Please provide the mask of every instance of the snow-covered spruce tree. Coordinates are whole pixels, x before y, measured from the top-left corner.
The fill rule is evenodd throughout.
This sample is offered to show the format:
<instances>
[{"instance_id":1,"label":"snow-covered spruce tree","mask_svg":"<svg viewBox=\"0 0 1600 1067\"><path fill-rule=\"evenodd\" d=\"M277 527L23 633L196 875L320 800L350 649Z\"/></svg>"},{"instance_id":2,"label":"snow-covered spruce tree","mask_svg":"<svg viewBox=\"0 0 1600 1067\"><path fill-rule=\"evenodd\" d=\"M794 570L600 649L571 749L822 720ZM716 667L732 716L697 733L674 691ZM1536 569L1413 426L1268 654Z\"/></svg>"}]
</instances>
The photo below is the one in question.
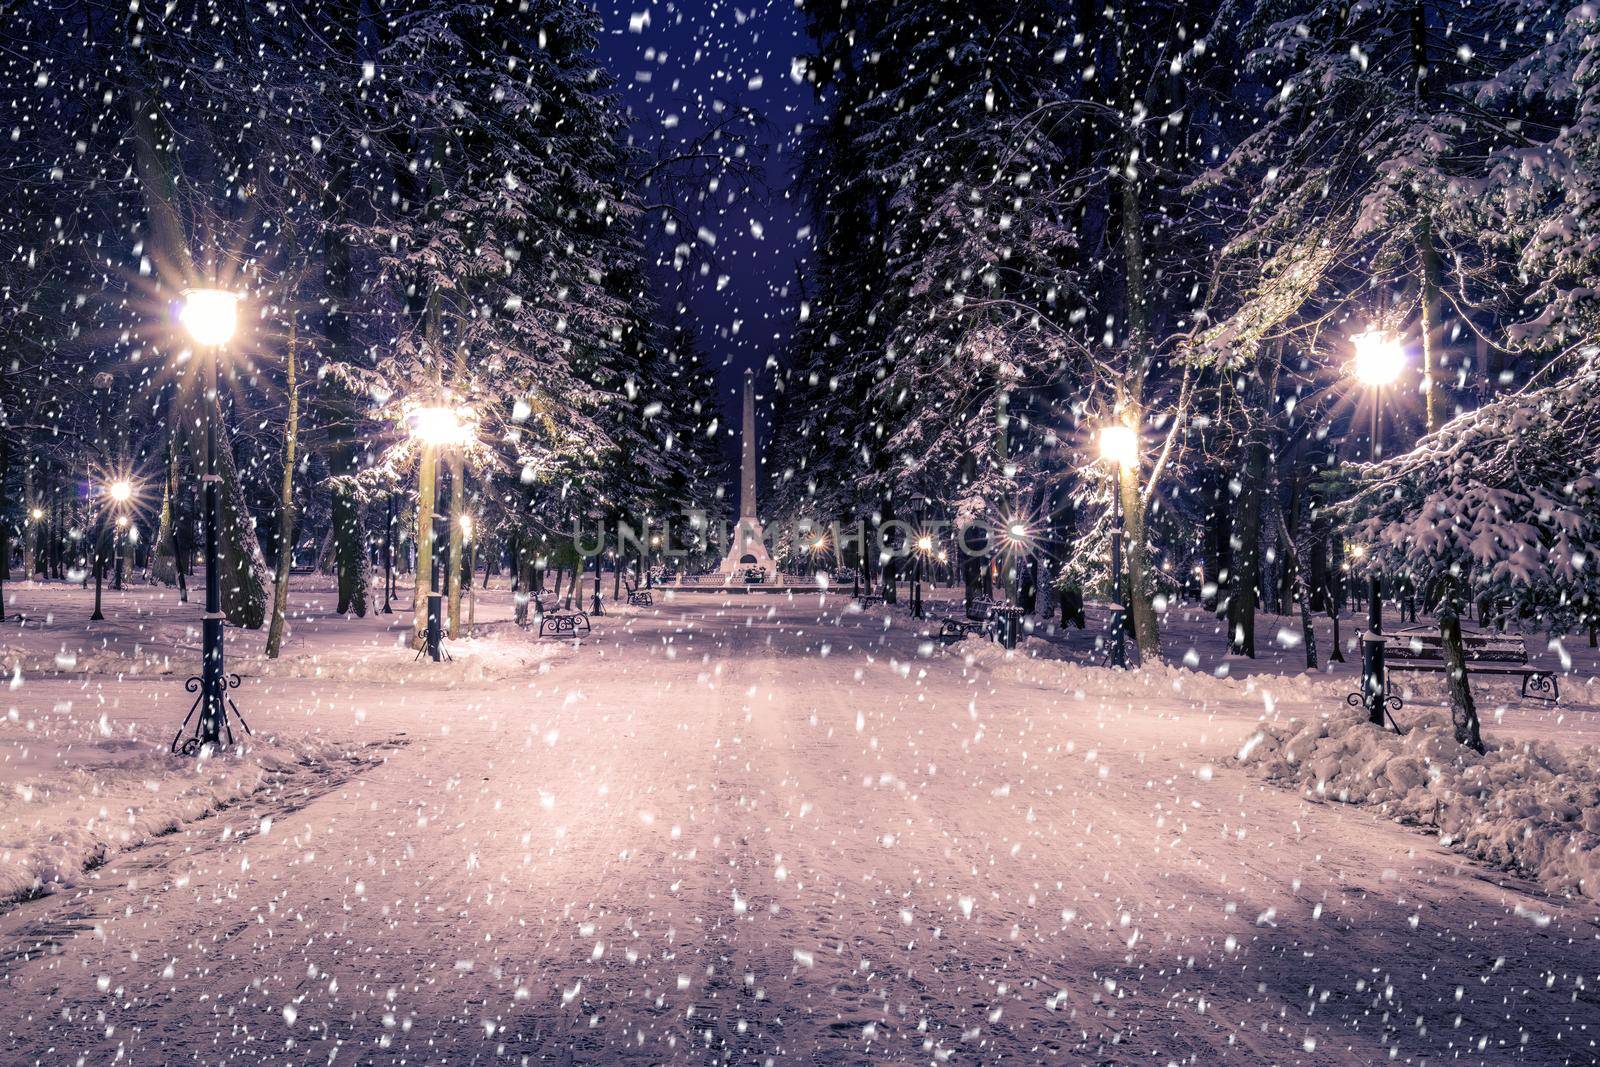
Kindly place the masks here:
<instances>
[{"instance_id":1,"label":"snow-covered spruce tree","mask_svg":"<svg viewBox=\"0 0 1600 1067\"><path fill-rule=\"evenodd\" d=\"M443 399L473 408L480 447L464 477L481 485L497 529L529 558L580 520L665 507L664 486L697 463L678 464L681 436L656 421L669 409L679 418L688 385L670 380L677 367L664 354L640 271L637 207L623 189L625 157L618 114L591 54L595 24L591 13L564 3L485 8L470 3L433 8L399 19L380 59L397 113L421 116L428 136L391 141L402 196L362 234L377 257L382 280L407 306L371 380L391 408Z\"/></svg>"},{"instance_id":2,"label":"snow-covered spruce tree","mask_svg":"<svg viewBox=\"0 0 1600 1067\"><path fill-rule=\"evenodd\" d=\"M1363 470L1362 487L1344 509L1360 519L1360 537L1369 547L1369 564L1385 574L1409 578L1437 610L1448 663L1452 710L1459 740L1480 747L1475 709L1463 668L1459 615L1474 603L1500 625L1522 623L1559 634L1586 623L1600 589L1600 358L1591 350L1576 359L1555 382L1502 397L1452 421L1420 442L1412 451Z\"/></svg>"},{"instance_id":3,"label":"snow-covered spruce tree","mask_svg":"<svg viewBox=\"0 0 1600 1067\"><path fill-rule=\"evenodd\" d=\"M1516 40L1525 48L1491 76L1469 86L1474 104L1507 116L1508 135L1493 149L1482 177L1461 184L1461 202L1473 210L1484 233L1501 237L1499 264L1514 260L1517 271L1498 270L1499 283L1508 290L1506 346L1543 355L1592 343L1600 329L1600 240L1596 239L1595 219L1600 216L1600 12L1589 2L1570 5L1527 3L1518 18L1526 30Z\"/></svg>"},{"instance_id":4,"label":"snow-covered spruce tree","mask_svg":"<svg viewBox=\"0 0 1600 1067\"><path fill-rule=\"evenodd\" d=\"M1048 97L1060 73L1055 12L1042 3L1001 11L926 0L863 10L846 5L810 4L811 29L819 50L807 69L829 110L811 133L805 179L819 219L819 267L783 382L786 412L778 449L791 510L910 519L1007 518L1029 494L1027 428L1027 394L1052 376L1068 354L1067 320L1079 300L1068 262L1072 248L1072 202L1057 183L1065 162L1059 145L1026 120Z\"/></svg>"}]
</instances>

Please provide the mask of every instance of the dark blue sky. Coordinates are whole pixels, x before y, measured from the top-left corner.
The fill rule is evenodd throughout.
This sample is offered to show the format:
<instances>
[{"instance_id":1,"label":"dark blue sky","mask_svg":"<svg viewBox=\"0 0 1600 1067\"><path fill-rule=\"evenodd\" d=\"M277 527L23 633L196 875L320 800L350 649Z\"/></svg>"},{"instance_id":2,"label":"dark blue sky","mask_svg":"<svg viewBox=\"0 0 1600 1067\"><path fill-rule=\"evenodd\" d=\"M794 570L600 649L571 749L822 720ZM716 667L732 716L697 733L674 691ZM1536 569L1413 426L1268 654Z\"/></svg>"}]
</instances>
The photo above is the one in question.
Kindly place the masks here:
<instances>
[{"instance_id":1,"label":"dark blue sky","mask_svg":"<svg viewBox=\"0 0 1600 1067\"><path fill-rule=\"evenodd\" d=\"M798 269L811 247L806 215L793 187L792 169L796 127L816 114L810 86L794 78L794 60L808 50L803 14L791 0L752 0L746 5L709 0L600 0L603 29L599 52L631 114L636 141L650 150L681 148L737 107L754 108L763 120L745 157L756 179L747 190L742 180L725 181L701 203L693 204L691 221L665 240L668 251L682 240L709 254L710 271L664 272L664 283L684 282L703 348L718 366L724 412L737 414L736 390L745 368L761 369L779 352L796 317Z\"/></svg>"}]
</instances>

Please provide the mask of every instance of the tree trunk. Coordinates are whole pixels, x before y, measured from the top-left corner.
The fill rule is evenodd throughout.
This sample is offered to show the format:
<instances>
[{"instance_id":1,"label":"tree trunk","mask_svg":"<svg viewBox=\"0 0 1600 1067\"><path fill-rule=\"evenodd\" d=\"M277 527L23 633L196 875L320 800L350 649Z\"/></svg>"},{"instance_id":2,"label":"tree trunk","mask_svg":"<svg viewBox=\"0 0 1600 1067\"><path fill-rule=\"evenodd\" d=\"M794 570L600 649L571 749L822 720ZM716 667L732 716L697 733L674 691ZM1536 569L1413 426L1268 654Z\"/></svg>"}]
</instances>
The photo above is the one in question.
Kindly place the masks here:
<instances>
[{"instance_id":1,"label":"tree trunk","mask_svg":"<svg viewBox=\"0 0 1600 1067\"><path fill-rule=\"evenodd\" d=\"M415 531L416 557L414 578L413 623L412 647L421 649L426 641L428 597L432 589L433 554L435 550L434 509L437 475L437 454L433 445L423 444L420 449L419 460L417 512Z\"/></svg>"},{"instance_id":2,"label":"tree trunk","mask_svg":"<svg viewBox=\"0 0 1600 1067\"><path fill-rule=\"evenodd\" d=\"M1449 692L1451 716L1456 741L1480 753L1484 751L1477 711L1469 686L1457 607L1452 597L1447 596L1440 610L1439 621Z\"/></svg>"},{"instance_id":3,"label":"tree trunk","mask_svg":"<svg viewBox=\"0 0 1600 1067\"><path fill-rule=\"evenodd\" d=\"M268 600L266 575L268 571L256 535L241 481L219 404L213 399L218 429L217 463L219 479L219 509L221 516L219 535L219 556L222 569L221 594L222 608L228 620L243 628L258 629L266 622Z\"/></svg>"},{"instance_id":4,"label":"tree trunk","mask_svg":"<svg viewBox=\"0 0 1600 1067\"><path fill-rule=\"evenodd\" d=\"M38 524L33 515L36 508L33 461L31 455L26 458L24 467L23 520L22 527L24 531L23 544L23 580L31 580L35 574L36 562L36 545ZM3 620L3 610L0 610L0 620Z\"/></svg>"},{"instance_id":5,"label":"tree trunk","mask_svg":"<svg viewBox=\"0 0 1600 1067\"><path fill-rule=\"evenodd\" d=\"M1125 11L1119 30L1116 97L1126 119L1122 135L1123 161L1119 171L1121 240L1125 279L1128 366L1118 385L1118 414L1139 439L1145 424L1145 386L1151 358L1147 264L1139 171L1142 153L1142 132L1133 117L1142 104L1138 99L1140 87L1131 70L1137 30ZM1124 511L1125 553L1129 590L1127 607L1142 663L1152 663L1160 659L1159 635L1148 556L1146 510L1143 489L1143 450L1139 447L1128 477L1119 477Z\"/></svg>"},{"instance_id":6,"label":"tree trunk","mask_svg":"<svg viewBox=\"0 0 1600 1067\"><path fill-rule=\"evenodd\" d=\"M1265 464L1265 445L1252 433L1245 446L1245 466L1234 514L1228 607L1229 652L1253 658L1256 654L1255 633L1257 591L1259 583L1260 503Z\"/></svg>"},{"instance_id":7,"label":"tree trunk","mask_svg":"<svg viewBox=\"0 0 1600 1067\"><path fill-rule=\"evenodd\" d=\"M278 658L285 633L289 581L292 567L295 519L293 478L298 434L298 407L296 351L296 323L291 320L287 357L286 384L288 407L279 514L278 553L272 615L266 645L266 655L270 658Z\"/></svg>"},{"instance_id":8,"label":"tree trunk","mask_svg":"<svg viewBox=\"0 0 1600 1067\"><path fill-rule=\"evenodd\" d=\"M451 483L448 522L447 590L448 618L448 636L453 640L460 638L462 620L461 609L462 595L463 530L462 518L464 513L464 462L459 449L452 448L447 461Z\"/></svg>"},{"instance_id":9,"label":"tree trunk","mask_svg":"<svg viewBox=\"0 0 1600 1067\"><path fill-rule=\"evenodd\" d=\"M1317 670L1319 666L1315 633L1312 617L1312 599L1311 586L1308 579L1307 554L1301 551L1302 545L1295 542L1280 511L1276 516L1279 535L1289 557L1288 563L1293 573L1302 629L1302 638L1305 651L1305 665L1308 670Z\"/></svg>"},{"instance_id":10,"label":"tree trunk","mask_svg":"<svg viewBox=\"0 0 1600 1067\"><path fill-rule=\"evenodd\" d=\"M1442 334L1440 321L1441 305L1441 276L1438 252L1433 238L1432 219L1425 212L1418 222L1416 239L1421 268L1421 334L1422 338L1426 428L1429 433L1436 431L1446 419L1443 381Z\"/></svg>"},{"instance_id":11,"label":"tree trunk","mask_svg":"<svg viewBox=\"0 0 1600 1067\"><path fill-rule=\"evenodd\" d=\"M341 394L324 397L322 423L327 427L329 472L333 477L330 502L334 565L337 575L337 612L364 617L370 606L370 565L363 550L364 525L354 486L348 481L358 470L358 452L352 436L356 418L352 403ZM325 326L329 359L359 366L360 352L352 337L349 308L357 299L348 240L342 225L349 184L348 165L339 165L332 172L322 204L324 281L329 297Z\"/></svg>"},{"instance_id":12,"label":"tree trunk","mask_svg":"<svg viewBox=\"0 0 1600 1067\"><path fill-rule=\"evenodd\" d=\"M97 521L94 537L94 543L91 555L91 567L93 572L94 590L94 599L91 621L100 621L104 619L102 604L103 573L107 554L105 550L106 534L106 526L103 513Z\"/></svg>"},{"instance_id":13,"label":"tree trunk","mask_svg":"<svg viewBox=\"0 0 1600 1067\"><path fill-rule=\"evenodd\" d=\"M1425 203L1419 211L1415 229L1415 240L1421 269L1419 278L1426 431L1431 434L1445 422L1441 341L1441 274L1438 250L1434 239L1431 215ZM1425 11L1421 2L1412 5L1409 14L1411 68L1413 72L1413 89L1419 112L1426 110L1428 62Z\"/></svg>"}]
</instances>

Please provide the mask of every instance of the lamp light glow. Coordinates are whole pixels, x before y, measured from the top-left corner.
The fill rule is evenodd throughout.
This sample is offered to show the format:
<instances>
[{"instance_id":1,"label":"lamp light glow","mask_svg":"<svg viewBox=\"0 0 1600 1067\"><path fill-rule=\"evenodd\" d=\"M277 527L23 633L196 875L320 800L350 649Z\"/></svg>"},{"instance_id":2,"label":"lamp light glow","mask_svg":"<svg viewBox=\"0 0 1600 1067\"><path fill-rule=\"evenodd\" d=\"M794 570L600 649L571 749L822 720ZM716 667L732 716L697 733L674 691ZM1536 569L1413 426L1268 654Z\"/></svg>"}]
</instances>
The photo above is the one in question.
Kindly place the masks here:
<instances>
[{"instance_id":1,"label":"lamp light glow","mask_svg":"<svg viewBox=\"0 0 1600 1067\"><path fill-rule=\"evenodd\" d=\"M1099 448L1101 458L1118 464L1124 468L1130 468L1136 464L1138 443L1136 434L1132 427L1119 423L1113 423L1101 427L1099 434Z\"/></svg>"},{"instance_id":2,"label":"lamp light glow","mask_svg":"<svg viewBox=\"0 0 1600 1067\"><path fill-rule=\"evenodd\" d=\"M470 428L454 408L439 406L416 407L407 418L410 432L413 437L429 445L442 446L464 444L472 438Z\"/></svg>"},{"instance_id":3,"label":"lamp light glow","mask_svg":"<svg viewBox=\"0 0 1600 1067\"><path fill-rule=\"evenodd\" d=\"M1406 363L1404 348L1399 338L1391 331L1380 329L1369 329L1350 338L1355 350L1353 365L1354 376L1365 385L1379 387L1390 385L1398 378Z\"/></svg>"},{"instance_id":4,"label":"lamp light glow","mask_svg":"<svg viewBox=\"0 0 1600 1067\"><path fill-rule=\"evenodd\" d=\"M108 492L111 498L119 504L128 502L132 496L132 487L130 482L126 480L119 480L108 486Z\"/></svg>"},{"instance_id":5,"label":"lamp light glow","mask_svg":"<svg viewBox=\"0 0 1600 1067\"><path fill-rule=\"evenodd\" d=\"M232 338L237 327L239 298L237 294L219 289L196 288L185 291L179 319L197 343L207 346L221 346Z\"/></svg>"}]
</instances>

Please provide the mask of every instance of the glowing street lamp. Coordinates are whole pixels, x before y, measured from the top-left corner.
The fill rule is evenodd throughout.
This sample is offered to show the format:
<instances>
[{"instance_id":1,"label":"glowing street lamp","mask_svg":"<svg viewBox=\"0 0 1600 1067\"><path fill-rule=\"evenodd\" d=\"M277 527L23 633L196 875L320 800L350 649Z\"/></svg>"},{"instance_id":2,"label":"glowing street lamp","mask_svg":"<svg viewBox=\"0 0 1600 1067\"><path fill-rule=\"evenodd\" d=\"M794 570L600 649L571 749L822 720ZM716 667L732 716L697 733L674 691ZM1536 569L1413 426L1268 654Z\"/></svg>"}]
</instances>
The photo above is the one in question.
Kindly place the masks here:
<instances>
[{"instance_id":1,"label":"glowing street lamp","mask_svg":"<svg viewBox=\"0 0 1600 1067\"><path fill-rule=\"evenodd\" d=\"M217 348L231 340L237 328L239 295L226 290L207 288L192 288L183 293L183 304L179 314L179 319L196 343L207 348Z\"/></svg>"},{"instance_id":2,"label":"glowing street lamp","mask_svg":"<svg viewBox=\"0 0 1600 1067\"><path fill-rule=\"evenodd\" d=\"M1121 504L1124 474L1136 466L1138 461L1138 439L1134 429L1124 423L1110 423L1099 430L1099 446L1101 459L1113 465L1113 526L1111 544L1112 601L1110 608L1111 645L1109 657L1110 666L1126 668L1125 625L1125 607L1121 603L1122 577L1122 543L1124 528L1124 518Z\"/></svg>"},{"instance_id":3,"label":"glowing street lamp","mask_svg":"<svg viewBox=\"0 0 1600 1067\"><path fill-rule=\"evenodd\" d=\"M1138 456L1138 445L1137 436L1133 428L1123 423L1114 423L1103 426L1099 432L1099 450L1102 459L1115 464L1122 469L1130 469L1136 464Z\"/></svg>"},{"instance_id":4,"label":"glowing street lamp","mask_svg":"<svg viewBox=\"0 0 1600 1067\"><path fill-rule=\"evenodd\" d=\"M203 646L199 695L171 745L173 751L192 756L206 747L220 744L225 731L229 745L234 739L227 715L230 708L248 733L249 727L226 692L240 683L225 673L223 617L220 600L220 561L217 541L220 525L215 414L218 400L218 367L224 345L232 338L237 328L240 298L236 293L216 288L192 288L185 291L178 318L198 346L205 351L205 392L202 398L205 414L203 494L206 600L202 626ZM184 729L198 708L200 715L193 735L180 743Z\"/></svg>"},{"instance_id":5,"label":"glowing street lamp","mask_svg":"<svg viewBox=\"0 0 1600 1067\"><path fill-rule=\"evenodd\" d=\"M1374 391L1371 426L1370 459L1375 462L1381 453L1381 413L1384 388L1394 383L1404 369L1406 362L1404 348L1398 336L1391 331L1379 329L1370 329L1351 337L1354 352L1352 371L1355 379Z\"/></svg>"},{"instance_id":6,"label":"glowing street lamp","mask_svg":"<svg viewBox=\"0 0 1600 1067\"><path fill-rule=\"evenodd\" d=\"M933 547L933 538L925 533L915 539L916 556L912 592L912 617L919 619L925 618L922 592L924 567Z\"/></svg>"},{"instance_id":7,"label":"glowing street lamp","mask_svg":"<svg viewBox=\"0 0 1600 1067\"><path fill-rule=\"evenodd\" d=\"M1373 328L1351 337L1354 350L1352 368L1355 378L1373 391L1369 460L1376 463L1381 454L1381 417L1384 388L1397 380L1405 365L1405 353L1399 338L1391 331ZM1368 566L1368 632L1363 639L1362 693L1372 722L1382 728L1384 721L1382 611L1382 582L1376 566Z\"/></svg>"},{"instance_id":8,"label":"glowing street lamp","mask_svg":"<svg viewBox=\"0 0 1600 1067\"><path fill-rule=\"evenodd\" d=\"M1387 386L1397 380L1405 365L1405 351L1398 337L1390 330L1370 329L1353 336L1351 340L1355 351L1353 366L1355 376L1364 384L1377 387Z\"/></svg>"},{"instance_id":9,"label":"glowing street lamp","mask_svg":"<svg viewBox=\"0 0 1600 1067\"><path fill-rule=\"evenodd\" d=\"M455 408L444 406L426 406L413 409L406 419L412 436L426 444L435 447L447 447L466 443L471 437L469 425Z\"/></svg>"},{"instance_id":10,"label":"glowing street lamp","mask_svg":"<svg viewBox=\"0 0 1600 1067\"><path fill-rule=\"evenodd\" d=\"M460 408L438 405L414 407L406 416L407 427L413 439L422 445L418 473L418 514L417 527L419 554L413 629L414 641L419 638L418 656L425 652L436 662L446 657L440 645L442 634L442 594L439 588L438 554L436 547L435 519L439 511L437 496L437 453L439 449L467 444L473 437L471 426ZM425 594L422 588L424 570L428 584ZM428 555L425 562L420 556L424 551Z\"/></svg>"}]
</instances>

